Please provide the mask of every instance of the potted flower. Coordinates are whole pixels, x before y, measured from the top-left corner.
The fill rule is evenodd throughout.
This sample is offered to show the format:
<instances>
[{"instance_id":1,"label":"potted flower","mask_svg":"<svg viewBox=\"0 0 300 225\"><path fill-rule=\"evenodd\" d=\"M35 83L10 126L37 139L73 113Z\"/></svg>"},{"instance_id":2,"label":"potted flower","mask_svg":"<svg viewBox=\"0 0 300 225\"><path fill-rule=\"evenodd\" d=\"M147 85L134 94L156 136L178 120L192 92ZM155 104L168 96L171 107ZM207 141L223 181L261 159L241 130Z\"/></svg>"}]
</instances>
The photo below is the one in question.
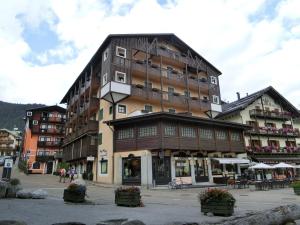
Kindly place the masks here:
<instances>
[{"instance_id":1,"label":"potted flower","mask_svg":"<svg viewBox=\"0 0 300 225\"><path fill-rule=\"evenodd\" d=\"M85 201L86 189L87 188L83 185L80 185L75 183L71 183L64 191L63 198L65 202L67 202L80 203Z\"/></svg>"},{"instance_id":2,"label":"potted flower","mask_svg":"<svg viewBox=\"0 0 300 225\"><path fill-rule=\"evenodd\" d=\"M226 190L214 188L212 189L208 189L198 195L201 206L201 210L205 215L209 212L213 213L215 215L226 216L230 216L233 214L234 210L235 198Z\"/></svg>"},{"instance_id":3,"label":"potted flower","mask_svg":"<svg viewBox=\"0 0 300 225\"><path fill-rule=\"evenodd\" d=\"M140 191L141 190L137 187L131 186L133 187L120 187L115 190L115 204L119 206L125 206L132 207L143 206L141 199Z\"/></svg>"},{"instance_id":4,"label":"potted flower","mask_svg":"<svg viewBox=\"0 0 300 225\"><path fill-rule=\"evenodd\" d=\"M17 191L21 190L21 188L20 184L21 184L19 179L15 178L14 178L10 180L9 183L7 191L7 193L6 197L9 198L15 198L16 196Z\"/></svg>"},{"instance_id":5,"label":"potted flower","mask_svg":"<svg viewBox=\"0 0 300 225\"><path fill-rule=\"evenodd\" d=\"M293 186L294 192L296 195L300 195L300 181L296 181L292 183L291 186L292 188Z\"/></svg>"}]
</instances>

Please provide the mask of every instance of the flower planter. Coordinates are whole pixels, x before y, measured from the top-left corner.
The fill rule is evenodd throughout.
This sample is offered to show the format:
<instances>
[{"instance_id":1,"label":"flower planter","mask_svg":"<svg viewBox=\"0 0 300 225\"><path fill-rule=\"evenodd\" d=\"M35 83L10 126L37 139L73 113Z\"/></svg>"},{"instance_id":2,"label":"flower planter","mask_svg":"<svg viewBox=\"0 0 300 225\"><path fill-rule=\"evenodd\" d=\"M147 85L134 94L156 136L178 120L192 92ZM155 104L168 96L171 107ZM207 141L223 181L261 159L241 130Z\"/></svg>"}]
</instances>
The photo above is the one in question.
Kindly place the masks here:
<instances>
[{"instance_id":1,"label":"flower planter","mask_svg":"<svg viewBox=\"0 0 300 225\"><path fill-rule=\"evenodd\" d=\"M130 192L120 191L116 191L115 194L115 204L119 206L123 206L134 207L140 206L140 201L141 199L140 192Z\"/></svg>"},{"instance_id":2,"label":"flower planter","mask_svg":"<svg viewBox=\"0 0 300 225\"><path fill-rule=\"evenodd\" d=\"M64 191L63 198L65 202L80 203L84 202L85 200L85 191L74 190L70 190L66 189Z\"/></svg>"},{"instance_id":3,"label":"flower planter","mask_svg":"<svg viewBox=\"0 0 300 225\"><path fill-rule=\"evenodd\" d=\"M294 187L293 186L294 192L296 195L300 195L300 187Z\"/></svg>"},{"instance_id":4,"label":"flower planter","mask_svg":"<svg viewBox=\"0 0 300 225\"><path fill-rule=\"evenodd\" d=\"M232 201L216 201L202 202L201 200L201 212L204 212L202 213L206 214L209 212L214 214L212 215L226 216L230 216L233 214L234 210L234 202Z\"/></svg>"}]
</instances>

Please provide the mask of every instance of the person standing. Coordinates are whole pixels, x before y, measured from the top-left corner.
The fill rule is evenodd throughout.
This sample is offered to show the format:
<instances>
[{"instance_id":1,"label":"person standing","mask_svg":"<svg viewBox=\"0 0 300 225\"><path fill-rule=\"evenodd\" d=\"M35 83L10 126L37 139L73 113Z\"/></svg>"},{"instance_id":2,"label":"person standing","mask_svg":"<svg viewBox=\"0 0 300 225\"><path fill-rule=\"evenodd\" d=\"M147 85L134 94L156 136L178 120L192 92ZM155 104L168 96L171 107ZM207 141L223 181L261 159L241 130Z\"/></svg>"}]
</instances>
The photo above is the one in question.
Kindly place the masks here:
<instances>
[{"instance_id":1,"label":"person standing","mask_svg":"<svg viewBox=\"0 0 300 225\"><path fill-rule=\"evenodd\" d=\"M60 178L59 183L60 181L61 183L62 179L65 184L66 171L65 168L62 168L60 171Z\"/></svg>"},{"instance_id":2,"label":"person standing","mask_svg":"<svg viewBox=\"0 0 300 225\"><path fill-rule=\"evenodd\" d=\"M75 169L73 166L70 171L70 182L74 181Z\"/></svg>"}]
</instances>

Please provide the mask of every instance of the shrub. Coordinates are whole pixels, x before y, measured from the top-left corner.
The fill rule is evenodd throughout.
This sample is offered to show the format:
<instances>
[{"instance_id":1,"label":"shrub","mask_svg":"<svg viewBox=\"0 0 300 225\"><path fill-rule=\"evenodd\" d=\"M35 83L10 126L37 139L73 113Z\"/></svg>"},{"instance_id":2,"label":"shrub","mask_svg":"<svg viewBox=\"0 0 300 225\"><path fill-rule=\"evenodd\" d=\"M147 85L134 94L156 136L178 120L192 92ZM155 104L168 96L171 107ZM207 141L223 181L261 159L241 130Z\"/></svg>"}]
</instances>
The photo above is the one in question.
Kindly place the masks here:
<instances>
[{"instance_id":1,"label":"shrub","mask_svg":"<svg viewBox=\"0 0 300 225\"><path fill-rule=\"evenodd\" d=\"M139 188L134 186L128 187L122 187L122 186L118 188L114 191L117 192L125 192L136 193L140 193L140 189Z\"/></svg>"},{"instance_id":2,"label":"shrub","mask_svg":"<svg viewBox=\"0 0 300 225\"><path fill-rule=\"evenodd\" d=\"M15 178L14 178L10 180L10 184L14 186L17 185L19 185L21 183L19 179Z\"/></svg>"},{"instance_id":3,"label":"shrub","mask_svg":"<svg viewBox=\"0 0 300 225\"><path fill-rule=\"evenodd\" d=\"M291 186L291 187L296 188L300 188L300 181L296 181L292 183Z\"/></svg>"},{"instance_id":4,"label":"shrub","mask_svg":"<svg viewBox=\"0 0 300 225\"><path fill-rule=\"evenodd\" d=\"M230 201L231 202L235 203L236 200L235 199L232 195L232 194L227 191L228 190L214 188L212 189L208 189L202 192L198 195L200 203L206 203L211 201L224 202Z\"/></svg>"}]
</instances>

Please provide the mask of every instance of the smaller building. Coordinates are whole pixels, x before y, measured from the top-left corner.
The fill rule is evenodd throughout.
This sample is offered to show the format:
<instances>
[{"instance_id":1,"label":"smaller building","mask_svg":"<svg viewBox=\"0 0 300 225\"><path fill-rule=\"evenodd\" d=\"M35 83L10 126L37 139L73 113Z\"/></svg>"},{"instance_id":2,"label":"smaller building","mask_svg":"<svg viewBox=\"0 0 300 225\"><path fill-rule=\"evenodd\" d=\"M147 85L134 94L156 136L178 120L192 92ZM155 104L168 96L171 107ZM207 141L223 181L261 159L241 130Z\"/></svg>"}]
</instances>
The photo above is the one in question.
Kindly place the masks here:
<instances>
[{"instance_id":1,"label":"smaller building","mask_svg":"<svg viewBox=\"0 0 300 225\"><path fill-rule=\"evenodd\" d=\"M240 99L238 92L238 100L231 103L225 104L223 106L223 112L217 116L217 118L232 122L236 122L249 125L253 128L245 132L245 142L247 146L247 153L254 161L272 164L283 162L296 165L296 164L300 165L300 134L299 130L300 126L299 119L300 115L298 110L286 99L271 86Z\"/></svg>"},{"instance_id":2,"label":"smaller building","mask_svg":"<svg viewBox=\"0 0 300 225\"><path fill-rule=\"evenodd\" d=\"M26 111L25 123L26 123L25 127L23 144L22 159L26 160L29 173L51 174L56 170L57 164L62 158L62 147L64 135L65 130L64 129L65 119L66 121L65 109L56 105L52 106L49 106L32 109Z\"/></svg>"},{"instance_id":3,"label":"smaller building","mask_svg":"<svg viewBox=\"0 0 300 225\"><path fill-rule=\"evenodd\" d=\"M7 129L0 129L0 156L11 156L16 155L19 150L20 142L21 144L21 139L20 132L16 130L12 131Z\"/></svg>"}]
</instances>

